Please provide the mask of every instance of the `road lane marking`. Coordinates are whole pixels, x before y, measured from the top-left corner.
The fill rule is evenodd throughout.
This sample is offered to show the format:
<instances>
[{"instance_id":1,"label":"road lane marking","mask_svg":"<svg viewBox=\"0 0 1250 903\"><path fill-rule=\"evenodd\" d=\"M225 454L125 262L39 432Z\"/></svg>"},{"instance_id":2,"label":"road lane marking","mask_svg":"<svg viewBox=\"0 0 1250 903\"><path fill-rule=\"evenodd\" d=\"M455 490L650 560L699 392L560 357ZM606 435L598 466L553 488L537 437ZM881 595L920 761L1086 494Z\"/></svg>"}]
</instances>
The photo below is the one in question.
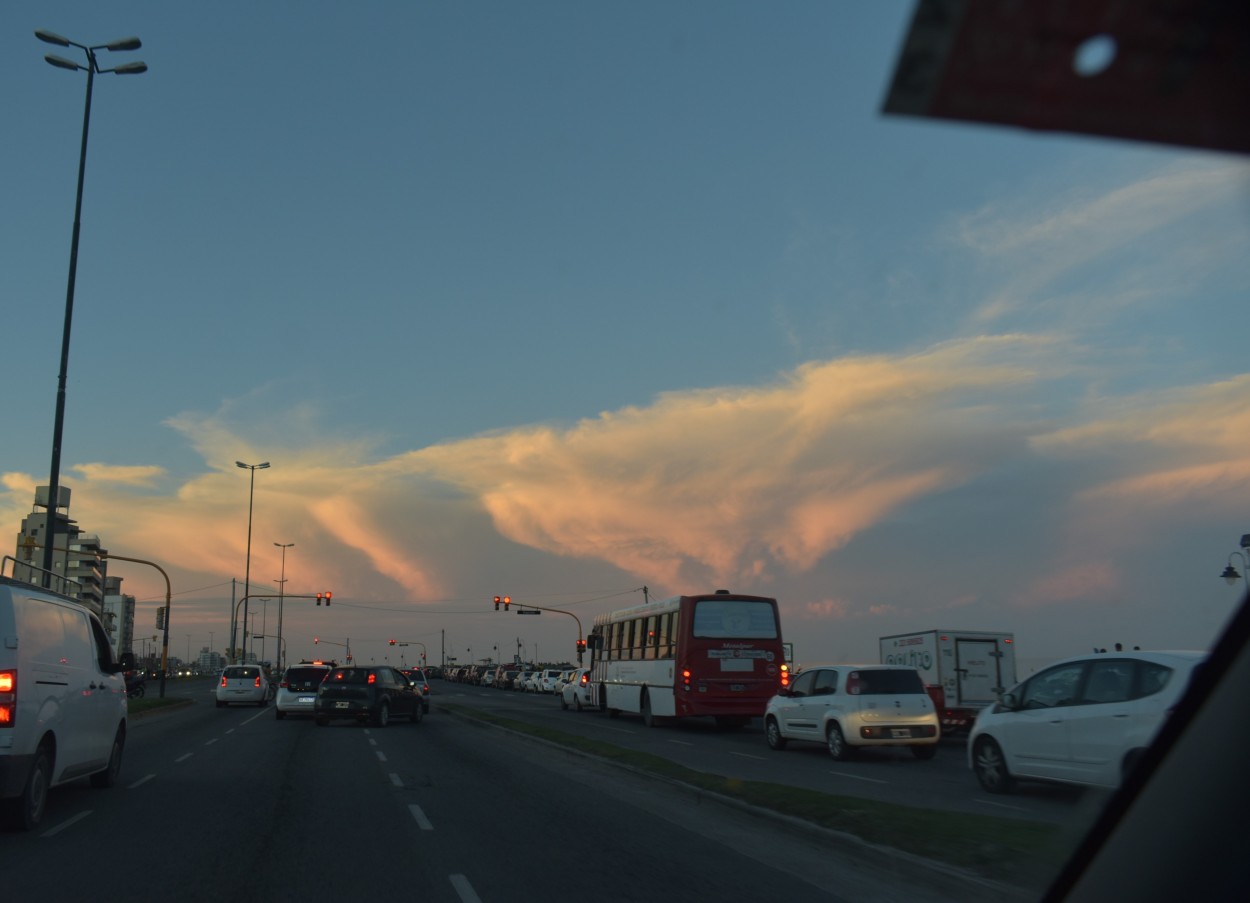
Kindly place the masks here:
<instances>
[{"instance_id":1,"label":"road lane marking","mask_svg":"<svg viewBox=\"0 0 1250 903\"><path fill-rule=\"evenodd\" d=\"M63 830L84 819L90 815L93 810L86 810L75 815L59 825L41 834L41 837L50 837L55 835Z\"/></svg>"},{"instance_id":2,"label":"road lane marking","mask_svg":"<svg viewBox=\"0 0 1250 903\"><path fill-rule=\"evenodd\" d=\"M608 726L603 727L608 730L631 735L637 732L632 730L612 727Z\"/></svg>"},{"instance_id":3,"label":"road lane marking","mask_svg":"<svg viewBox=\"0 0 1250 903\"><path fill-rule=\"evenodd\" d=\"M394 786L398 787L402 787L403 783L400 777L397 773L391 773L389 776L391 781Z\"/></svg>"},{"instance_id":4,"label":"road lane marking","mask_svg":"<svg viewBox=\"0 0 1250 903\"><path fill-rule=\"evenodd\" d=\"M476 894L468 880L463 874L452 874L450 880L452 885L463 903L481 903L481 898Z\"/></svg>"},{"instance_id":5,"label":"road lane marking","mask_svg":"<svg viewBox=\"0 0 1250 903\"><path fill-rule=\"evenodd\" d=\"M888 781L879 779L866 777L858 775L833 771L831 771L830 774L852 779L857 780L881 784L888 784Z\"/></svg>"},{"instance_id":6,"label":"road lane marking","mask_svg":"<svg viewBox=\"0 0 1250 903\"><path fill-rule=\"evenodd\" d=\"M373 738L369 738L368 742L371 746L375 746L375 748L377 744L377 740Z\"/></svg>"},{"instance_id":7,"label":"road lane marking","mask_svg":"<svg viewBox=\"0 0 1250 903\"><path fill-rule=\"evenodd\" d=\"M729 751L731 755L762 761L767 760L767 757L760 756L733 751Z\"/></svg>"},{"instance_id":8,"label":"road lane marking","mask_svg":"<svg viewBox=\"0 0 1250 903\"><path fill-rule=\"evenodd\" d=\"M433 830L433 826L418 804L409 804L409 811L419 827L423 830Z\"/></svg>"},{"instance_id":9,"label":"road lane marking","mask_svg":"<svg viewBox=\"0 0 1250 903\"><path fill-rule=\"evenodd\" d=\"M1019 812L1029 812L1033 811L1023 807L1014 806L986 799L975 799L975 802L981 803L987 805L995 806Z\"/></svg>"},{"instance_id":10,"label":"road lane marking","mask_svg":"<svg viewBox=\"0 0 1250 903\"><path fill-rule=\"evenodd\" d=\"M134 789L151 780L156 776L153 774L148 774L128 786L127 789Z\"/></svg>"},{"instance_id":11,"label":"road lane marking","mask_svg":"<svg viewBox=\"0 0 1250 903\"><path fill-rule=\"evenodd\" d=\"M384 752L380 750L376 750L375 753L377 757L380 762L386 762L387 760L386 756Z\"/></svg>"},{"instance_id":12,"label":"road lane marking","mask_svg":"<svg viewBox=\"0 0 1250 903\"><path fill-rule=\"evenodd\" d=\"M672 739L671 738L668 742L679 745L688 746L693 746L694 744L690 742Z\"/></svg>"},{"instance_id":13,"label":"road lane marking","mask_svg":"<svg viewBox=\"0 0 1250 903\"><path fill-rule=\"evenodd\" d=\"M192 757L195 754L189 752L174 760L176 764L180 763Z\"/></svg>"},{"instance_id":14,"label":"road lane marking","mask_svg":"<svg viewBox=\"0 0 1250 903\"><path fill-rule=\"evenodd\" d=\"M220 738L212 738L205 743L205 746L209 746L215 743Z\"/></svg>"}]
</instances>

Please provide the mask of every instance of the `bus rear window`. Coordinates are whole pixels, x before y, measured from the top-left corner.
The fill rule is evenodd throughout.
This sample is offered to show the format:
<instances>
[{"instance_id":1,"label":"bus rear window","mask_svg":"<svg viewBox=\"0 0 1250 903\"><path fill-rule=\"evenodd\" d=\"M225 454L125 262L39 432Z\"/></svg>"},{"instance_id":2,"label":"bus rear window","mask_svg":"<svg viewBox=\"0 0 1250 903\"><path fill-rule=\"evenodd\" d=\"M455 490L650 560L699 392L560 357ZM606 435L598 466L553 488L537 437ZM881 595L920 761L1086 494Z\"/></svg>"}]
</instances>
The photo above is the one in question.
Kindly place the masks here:
<instances>
[{"instance_id":1,"label":"bus rear window","mask_svg":"<svg viewBox=\"0 0 1250 903\"><path fill-rule=\"evenodd\" d=\"M766 602L732 599L699 601L694 611L693 632L694 637L711 638L775 639L779 636L774 606Z\"/></svg>"}]
</instances>

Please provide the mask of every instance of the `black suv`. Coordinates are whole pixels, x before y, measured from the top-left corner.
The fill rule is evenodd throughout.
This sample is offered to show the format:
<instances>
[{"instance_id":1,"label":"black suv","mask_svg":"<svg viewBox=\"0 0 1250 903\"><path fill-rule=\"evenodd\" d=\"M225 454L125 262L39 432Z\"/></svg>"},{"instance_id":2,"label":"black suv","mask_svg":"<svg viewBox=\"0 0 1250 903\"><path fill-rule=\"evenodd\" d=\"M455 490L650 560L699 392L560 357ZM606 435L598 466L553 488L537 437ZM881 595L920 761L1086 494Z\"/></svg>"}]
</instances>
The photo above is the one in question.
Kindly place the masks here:
<instances>
[{"instance_id":1,"label":"black suv","mask_svg":"<svg viewBox=\"0 0 1250 903\"><path fill-rule=\"evenodd\" d=\"M392 719L406 717L413 723L419 723L423 715L421 690L399 670L385 665L337 667L330 672L318 686L313 712L317 725L325 726L333 719L348 718L386 728Z\"/></svg>"}]
</instances>

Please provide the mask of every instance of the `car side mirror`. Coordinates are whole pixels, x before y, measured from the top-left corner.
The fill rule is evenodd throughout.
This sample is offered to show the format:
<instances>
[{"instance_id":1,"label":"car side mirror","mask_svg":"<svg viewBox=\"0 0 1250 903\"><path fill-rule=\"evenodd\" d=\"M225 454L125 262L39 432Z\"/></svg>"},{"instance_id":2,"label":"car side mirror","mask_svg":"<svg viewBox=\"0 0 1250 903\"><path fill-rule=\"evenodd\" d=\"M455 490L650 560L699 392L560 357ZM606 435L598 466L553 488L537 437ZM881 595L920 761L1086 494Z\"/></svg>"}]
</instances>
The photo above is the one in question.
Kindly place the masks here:
<instances>
[{"instance_id":1,"label":"car side mirror","mask_svg":"<svg viewBox=\"0 0 1250 903\"><path fill-rule=\"evenodd\" d=\"M1006 693L1001 697L1000 704L1003 708L1010 711L1016 711L1019 707L1019 701L1014 693Z\"/></svg>"}]
</instances>

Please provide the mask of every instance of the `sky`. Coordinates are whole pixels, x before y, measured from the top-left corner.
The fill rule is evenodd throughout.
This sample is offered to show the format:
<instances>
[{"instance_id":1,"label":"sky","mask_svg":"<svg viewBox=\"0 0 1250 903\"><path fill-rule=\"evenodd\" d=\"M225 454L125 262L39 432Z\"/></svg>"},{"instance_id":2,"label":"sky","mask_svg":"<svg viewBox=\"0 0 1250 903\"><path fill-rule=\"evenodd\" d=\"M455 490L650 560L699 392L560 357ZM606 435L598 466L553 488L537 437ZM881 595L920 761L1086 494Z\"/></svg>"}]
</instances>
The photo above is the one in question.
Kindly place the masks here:
<instances>
[{"instance_id":1,"label":"sky","mask_svg":"<svg viewBox=\"0 0 1250 903\"><path fill-rule=\"evenodd\" d=\"M158 562L172 578L171 655L225 648L234 599L284 588L283 631L291 661L349 640L357 660L511 658L572 660L578 624L557 611L530 618L493 610L493 595L572 613L585 633L599 614L654 598L722 589L777 597L797 661L876 661L878 636L928 629L1013 630L1023 670L1096 647L1208 648L1240 598L1219 576L1250 529L1250 164L1229 154L884 115L882 105L912 12L912 3L413 2L6 2L0 10L0 290L6 415L0 437L0 519L12 544L49 470L86 76L44 64L47 51L84 62L82 51L38 42L37 27L91 46L137 34L141 50L99 54L102 68L142 59L146 74L94 79L60 477L72 491L70 516L114 554ZM166 590L156 569L114 561L109 569L138 600L136 635L145 635ZM256 633L277 634L277 600L248 599ZM332 590L330 609L297 597Z\"/></svg>"}]
</instances>

